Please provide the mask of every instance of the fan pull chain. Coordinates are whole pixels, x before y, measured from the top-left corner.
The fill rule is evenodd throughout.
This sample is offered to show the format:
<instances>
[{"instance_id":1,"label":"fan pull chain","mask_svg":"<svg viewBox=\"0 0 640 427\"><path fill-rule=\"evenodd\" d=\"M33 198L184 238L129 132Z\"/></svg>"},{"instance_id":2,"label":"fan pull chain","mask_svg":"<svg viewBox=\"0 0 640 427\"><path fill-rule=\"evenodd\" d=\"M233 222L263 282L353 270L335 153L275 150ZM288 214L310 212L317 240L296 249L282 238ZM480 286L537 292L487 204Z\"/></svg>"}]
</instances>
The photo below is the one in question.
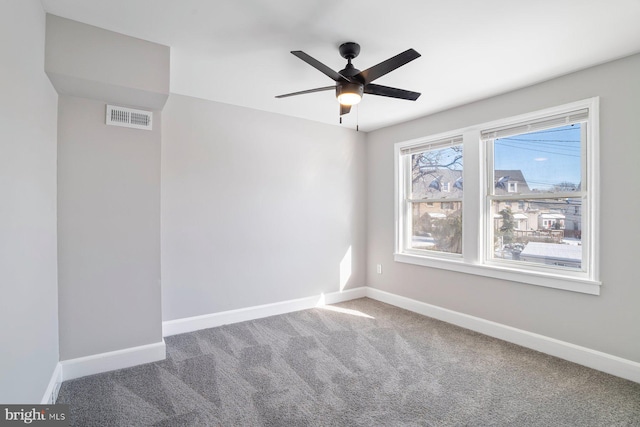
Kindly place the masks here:
<instances>
[{"instance_id":1,"label":"fan pull chain","mask_svg":"<svg viewBox=\"0 0 640 427\"><path fill-rule=\"evenodd\" d=\"M359 132L359 105L356 105L356 131Z\"/></svg>"}]
</instances>

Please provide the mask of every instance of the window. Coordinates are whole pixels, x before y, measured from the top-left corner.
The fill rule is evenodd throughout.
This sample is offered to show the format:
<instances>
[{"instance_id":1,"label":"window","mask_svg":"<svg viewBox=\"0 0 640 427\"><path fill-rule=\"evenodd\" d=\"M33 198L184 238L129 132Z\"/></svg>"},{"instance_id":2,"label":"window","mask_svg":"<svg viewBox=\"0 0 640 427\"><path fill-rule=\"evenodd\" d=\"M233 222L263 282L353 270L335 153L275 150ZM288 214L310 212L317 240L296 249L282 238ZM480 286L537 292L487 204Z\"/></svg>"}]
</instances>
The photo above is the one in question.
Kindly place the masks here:
<instances>
[{"instance_id":1,"label":"window","mask_svg":"<svg viewBox=\"0 0 640 427\"><path fill-rule=\"evenodd\" d=\"M506 260L520 268L530 269L534 266L549 266L586 273L582 237L582 230L589 227L580 214L576 214L576 208L589 202L589 195L583 178L589 114L587 109L564 113L555 117L544 117L494 130L487 130L482 133L483 143L487 145L489 176L497 184L488 186L487 202L492 220L486 226L490 237L487 243L487 259L491 261ZM535 212L527 230L518 229L516 217L520 212L510 209L516 200L519 204L528 204ZM517 180L508 182L507 191L498 184L508 174ZM511 183L522 182L519 193L513 195ZM570 215L571 230L566 230L567 215Z\"/></svg>"},{"instance_id":2,"label":"window","mask_svg":"<svg viewBox=\"0 0 640 427\"><path fill-rule=\"evenodd\" d=\"M598 98L592 99L458 130L451 133L396 144L397 195L396 200L396 261L452 270L544 286L599 295L598 269L595 245L598 233L595 219L598 203ZM463 152L481 161L471 162L469 167L463 169ZM465 179L469 184L463 190Z\"/></svg>"},{"instance_id":3,"label":"window","mask_svg":"<svg viewBox=\"0 0 640 427\"><path fill-rule=\"evenodd\" d=\"M459 137L419 144L402 151L403 171L402 183L403 235L402 243L403 251L418 254L422 253L456 255L462 254L462 199L463 185L462 177L463 169L462 138ZM448 185L453 181L455 185Z\"/></svg>"}]
</instances>

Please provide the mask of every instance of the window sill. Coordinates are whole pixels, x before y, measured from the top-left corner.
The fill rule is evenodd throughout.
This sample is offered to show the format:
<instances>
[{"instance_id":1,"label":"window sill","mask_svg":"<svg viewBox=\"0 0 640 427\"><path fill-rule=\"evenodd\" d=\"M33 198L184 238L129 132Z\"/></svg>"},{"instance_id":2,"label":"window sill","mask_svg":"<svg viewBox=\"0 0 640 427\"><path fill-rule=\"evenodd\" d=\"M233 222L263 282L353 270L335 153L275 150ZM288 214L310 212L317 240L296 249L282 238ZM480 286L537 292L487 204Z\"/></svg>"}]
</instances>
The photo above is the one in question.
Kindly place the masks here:
<instances>
[{"instance_id":1,"label":"window sill","mask_svg":"<svg viewBox=\"0 0 640 427\"><path fill-rule=\"evenodd\" d=\"M470 264L458 259L436 259L423 256L401 253L395 253L394 260L398 262L454 271L458 272L528 284L588 294L595 295L600 295L600 290L601 282L582 278L564 276L557 274L553 274L530 271L517 270L500 266Z\"/></svg>"}]
</instances>

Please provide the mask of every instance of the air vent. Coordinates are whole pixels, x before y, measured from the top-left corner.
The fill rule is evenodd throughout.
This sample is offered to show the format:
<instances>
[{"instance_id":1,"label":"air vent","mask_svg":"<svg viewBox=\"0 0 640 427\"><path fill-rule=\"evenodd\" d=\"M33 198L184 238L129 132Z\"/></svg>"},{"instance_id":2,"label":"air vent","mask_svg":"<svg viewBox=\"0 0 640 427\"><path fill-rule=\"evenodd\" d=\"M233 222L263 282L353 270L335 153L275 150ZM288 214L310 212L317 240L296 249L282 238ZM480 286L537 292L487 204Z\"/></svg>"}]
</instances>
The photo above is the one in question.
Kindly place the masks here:
<instances>
[{"instance_id":1,"label":"air vent","mask_svg":"<svg viewBox=\"0 0 640 427\"><path fill-rule=\"evenodd\" d=\"M106 114L106 124L139 129L152 130L152 112L122 107L107 105Z\"/></svg>"}]
</instances>

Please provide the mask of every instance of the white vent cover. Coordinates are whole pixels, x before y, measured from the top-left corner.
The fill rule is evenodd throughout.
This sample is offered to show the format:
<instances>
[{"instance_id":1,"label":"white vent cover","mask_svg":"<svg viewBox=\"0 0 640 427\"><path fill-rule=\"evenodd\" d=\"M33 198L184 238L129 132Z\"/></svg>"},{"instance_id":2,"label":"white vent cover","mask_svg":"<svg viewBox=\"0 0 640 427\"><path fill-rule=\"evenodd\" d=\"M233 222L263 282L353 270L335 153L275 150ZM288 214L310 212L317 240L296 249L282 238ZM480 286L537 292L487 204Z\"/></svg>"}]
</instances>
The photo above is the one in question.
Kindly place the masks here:
<instances>
[{"instance_id":1,"label":"white vent cover","mask_svg":"<svg viewBox=\"0 0 640 427\"><path fill-rule=\"evenodd\" d=\"M106 114L106 124L139 129L152 130L152 113L153 112L122 107L107 105Z\"/></svg>"}]
</instances>

